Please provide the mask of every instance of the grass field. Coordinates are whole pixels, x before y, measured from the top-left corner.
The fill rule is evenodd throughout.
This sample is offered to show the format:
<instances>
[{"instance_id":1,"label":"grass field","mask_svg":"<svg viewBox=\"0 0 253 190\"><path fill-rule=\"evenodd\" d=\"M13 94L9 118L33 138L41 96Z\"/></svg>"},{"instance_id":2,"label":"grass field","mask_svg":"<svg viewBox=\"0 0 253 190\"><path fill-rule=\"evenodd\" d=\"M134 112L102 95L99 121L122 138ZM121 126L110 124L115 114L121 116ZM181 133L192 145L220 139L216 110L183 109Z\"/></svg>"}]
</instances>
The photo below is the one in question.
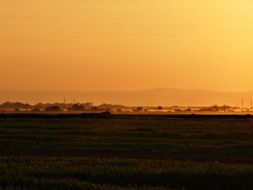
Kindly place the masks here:
<instances>
[{"instance_id":1,"label":"grass field","mask_svg":"<svg viewBox=\"0 0 253 190\"><path fill-rule=\"evenodd\" d=\"M96 115L44 116L28 115L22 116L0 115L0 189L12 190L53 189L145 189L253 189L253 117L247 116L190 116L116 115L100 116Z\"/></svg>"}]
</instances>

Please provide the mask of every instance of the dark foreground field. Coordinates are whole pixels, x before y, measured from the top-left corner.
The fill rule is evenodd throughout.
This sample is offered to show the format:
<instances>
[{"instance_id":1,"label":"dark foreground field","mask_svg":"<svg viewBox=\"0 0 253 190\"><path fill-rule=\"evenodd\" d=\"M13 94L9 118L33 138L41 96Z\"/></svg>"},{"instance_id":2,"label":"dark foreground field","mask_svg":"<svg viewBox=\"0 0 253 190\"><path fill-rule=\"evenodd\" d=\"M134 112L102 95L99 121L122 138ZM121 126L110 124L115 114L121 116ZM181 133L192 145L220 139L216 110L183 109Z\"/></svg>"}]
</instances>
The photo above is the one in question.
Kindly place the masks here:
<instances>
[{"instance_id":1,"label":"dark foreground field","mask_svg":"<svg viewBox=\"0 0 253 190\"><path fill-rule=\"evenodd\" d=\"M55 190L96 189L229 189L253 189L253 117L247 116L164 116L118 115L71 115L67 116L39 115L0 115L0 189L13 190L51 189Z\"/></svg>"}]
</instances>

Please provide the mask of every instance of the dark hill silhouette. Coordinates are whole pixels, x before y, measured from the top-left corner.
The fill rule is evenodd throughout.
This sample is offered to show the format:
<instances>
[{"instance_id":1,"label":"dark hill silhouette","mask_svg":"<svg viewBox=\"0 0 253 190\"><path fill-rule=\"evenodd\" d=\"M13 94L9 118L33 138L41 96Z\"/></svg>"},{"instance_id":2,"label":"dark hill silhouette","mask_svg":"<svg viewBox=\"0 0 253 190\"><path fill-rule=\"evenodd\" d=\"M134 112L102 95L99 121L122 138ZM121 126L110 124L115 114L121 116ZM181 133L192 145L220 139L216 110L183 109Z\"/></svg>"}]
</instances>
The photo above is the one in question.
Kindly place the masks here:
<instances>
[{"instance_id":1,"label":"dark hill silhouette","mask_svg":"<svg viewBox=\"0 0 253 190\"><path fill-rule=\"evenodd\" d=\"M78 102L94 102L95 104L108 103L114 104L135 105L157 105L170 106L174 105L191 106L207 106L217 104L221 105L225 104L241 106L241 100L244 99L245 106L250 106L250 100L253 99L253 91L245 92L222 92L207 90L189 90L166 88L161 88L157 89L151 89L136 91L78 91L58 91L26 90L0 90L0 102L11 101L27 102L31 103L44 102L62 102L65 97L67 102L73 102L73 97Z\"/></svg>"}]
</instances>

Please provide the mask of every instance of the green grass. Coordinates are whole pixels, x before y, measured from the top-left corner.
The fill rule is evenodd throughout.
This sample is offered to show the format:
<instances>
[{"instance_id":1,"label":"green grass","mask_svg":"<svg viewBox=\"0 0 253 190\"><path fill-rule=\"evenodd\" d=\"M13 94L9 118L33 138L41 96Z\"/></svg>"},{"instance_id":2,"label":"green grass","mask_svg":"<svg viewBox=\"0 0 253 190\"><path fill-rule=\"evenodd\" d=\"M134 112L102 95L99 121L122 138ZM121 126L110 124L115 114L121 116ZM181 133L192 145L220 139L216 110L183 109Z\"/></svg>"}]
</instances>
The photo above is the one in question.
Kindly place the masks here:
<instances>
[{"instance_id":1,"label":"green grass","mask_svg":"<svg viewBox=\"0 0 253 190\"><path fill-rule=\"evenodd\" d=\"M135 158L171 158L192 160L197 159L209 160L242 161L253 160L253 119L221 118L197 118L195 119L157 117L118 116L116 117L100 119L92 118L83 119L79 118L54 118L48 119L38 118L14 119L0 118L0 155L7 156L24 155L37 156L111 156Z\"/></svg>"},{"instance_id":2,"label":"green grass","mask_svg":"<svg viewBox=\"0 0 253 190\"><path fill-rule=\"evenodd\" d=\"M147 160L119 159L115 158L111 159L85 158L47 158L35 157L31 158L27 157L22 158L12 157L5 157L0 159L0 187L17 188L19 187L39 189L90 189L110 189L123 188L133 189L138 188L142 189L161 188L168 188L183 189L183 187L190 189L252 189L253 185L252 181L253 175L253 166L244 165L205 163L182 162L154 160Z\"/></svg>"},{"instance_id":3,"label":"green grass","mask_svg":"<svg viewBox=\"0 0 253 190\"><path fill-rule=\"evenodd\" d=\"M0 189L12 190L53 189L78 189L191 189L253 189L253 119L249 117L199 117L195 118L187 117L141 116L111 116L102 118L89 117L83 118L79 117L59 118L55 117L47 118L32 117L0 118Z\"/></svg>"}]
</instances>

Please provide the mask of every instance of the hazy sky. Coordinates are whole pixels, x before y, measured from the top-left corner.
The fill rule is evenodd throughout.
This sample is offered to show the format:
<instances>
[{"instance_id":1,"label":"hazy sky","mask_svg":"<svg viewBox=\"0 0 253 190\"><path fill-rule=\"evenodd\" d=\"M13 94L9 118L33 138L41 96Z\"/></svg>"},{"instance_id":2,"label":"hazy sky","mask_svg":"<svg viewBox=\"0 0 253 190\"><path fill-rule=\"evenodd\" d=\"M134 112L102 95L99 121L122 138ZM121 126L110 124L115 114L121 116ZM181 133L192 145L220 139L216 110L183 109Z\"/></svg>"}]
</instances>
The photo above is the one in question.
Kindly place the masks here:
<instances>
[{"instance_id":1,"label":"hazy sky","mask_svg":"<svg viewBox=\"0 0 253 190\"><path fill-rule=\"evenodd\" d=\"M0 0L0 89L54 89L77 90L132 90L159 87L168 87L192 89L200 88L227 91L242 91L253 90L253 0L248 0Z\"/></svg>"}]
</instances>

